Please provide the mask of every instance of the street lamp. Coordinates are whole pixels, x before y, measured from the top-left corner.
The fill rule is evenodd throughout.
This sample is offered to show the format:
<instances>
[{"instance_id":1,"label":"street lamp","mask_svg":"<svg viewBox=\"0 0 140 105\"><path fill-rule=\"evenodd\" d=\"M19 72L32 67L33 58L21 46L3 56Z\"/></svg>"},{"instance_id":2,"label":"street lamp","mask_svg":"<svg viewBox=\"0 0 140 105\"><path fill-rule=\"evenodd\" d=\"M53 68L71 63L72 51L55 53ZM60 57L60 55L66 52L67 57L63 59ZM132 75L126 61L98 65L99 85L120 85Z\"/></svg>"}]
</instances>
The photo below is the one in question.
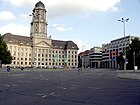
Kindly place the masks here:
<instances>
[{"instance_id":1,"label":"street lamp","mask_svg":"<svg viewBox=\"0 0 140 105\"><path fill-rule=\"evenodd\" d=\"M84 47L86 46L82 45L82 69L84 69L85 65L85 58L84 60L85 55L84 52L85 54Z\"/></svg>"},{"instance_id":2,"label":"street lamp","mask_svg":"<svg viewBox=\"0 0 140 105\"><path fill-rule=\"evenodd\" d=\"M123 23L123 29L124 39L125 39L125 27L125 23L128 22L129 18L126 19L122 18L121 20L117 20ZM126 44L125 40L124 41L124 58L126 61ZM125 60L124 66L124 70L126 70L126 62Z\"/></svg>"}]
</instances>

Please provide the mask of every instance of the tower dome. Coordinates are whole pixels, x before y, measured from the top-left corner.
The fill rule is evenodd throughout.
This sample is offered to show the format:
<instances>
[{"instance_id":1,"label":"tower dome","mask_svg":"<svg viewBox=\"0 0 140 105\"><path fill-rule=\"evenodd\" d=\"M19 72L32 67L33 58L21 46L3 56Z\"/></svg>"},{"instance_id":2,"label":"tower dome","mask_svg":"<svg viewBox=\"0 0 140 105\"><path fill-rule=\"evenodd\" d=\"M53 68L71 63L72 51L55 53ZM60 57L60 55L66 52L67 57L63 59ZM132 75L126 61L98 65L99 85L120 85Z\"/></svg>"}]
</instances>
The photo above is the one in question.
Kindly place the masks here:
<instances>
[{"instance_id":1,"label":"tower dome","mask_svg":"<svg viewBox=\"0 0 140 105\"><path fill-rule=\"evenodd\" d=\"M40 1L36 3L35 8L39 7L44 8L45 8L45 5Z\"/></svg>"}]
</instances>

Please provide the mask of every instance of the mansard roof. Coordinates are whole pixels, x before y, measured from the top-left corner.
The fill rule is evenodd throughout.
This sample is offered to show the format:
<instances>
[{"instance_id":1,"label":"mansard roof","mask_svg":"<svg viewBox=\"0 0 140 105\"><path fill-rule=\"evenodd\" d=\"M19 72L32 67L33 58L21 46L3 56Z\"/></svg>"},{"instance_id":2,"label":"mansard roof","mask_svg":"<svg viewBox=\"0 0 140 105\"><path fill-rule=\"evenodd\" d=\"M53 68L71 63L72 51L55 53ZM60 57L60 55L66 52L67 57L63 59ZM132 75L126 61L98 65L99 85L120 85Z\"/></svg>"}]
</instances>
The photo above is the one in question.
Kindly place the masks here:
<instances>
[{"instance_id":1,"label":"mansard roof","mask_svg":"<svg viewBox=\"0 0 140 105\"><path fill-rule=\"evenodd\" d=\"M4 39L5 42L9 44L13 44L20 45L21 44L31 46L32 42L31 44L31 38L26 36L14 35L10 33L7 33L3 35Z\"/></svg>"},{"instance_id":2,"label":"mansard roof","mask_svg":"<svg viewBox=\"0 0 140 105\"><path fill-rule=\"evenodd\" d=\"M9 44L11 44L22 45L20 44L27 46L31 46L32 42L30 37L18 35L14 35L10 33L7 33L3 35L4 39L5 42ZM65 49L63 50L68 49L79 50L79 49L76 44L72 41L68 41L56 40L52 40L52 45L54 49Z\"/></svg>"}]
</instances>

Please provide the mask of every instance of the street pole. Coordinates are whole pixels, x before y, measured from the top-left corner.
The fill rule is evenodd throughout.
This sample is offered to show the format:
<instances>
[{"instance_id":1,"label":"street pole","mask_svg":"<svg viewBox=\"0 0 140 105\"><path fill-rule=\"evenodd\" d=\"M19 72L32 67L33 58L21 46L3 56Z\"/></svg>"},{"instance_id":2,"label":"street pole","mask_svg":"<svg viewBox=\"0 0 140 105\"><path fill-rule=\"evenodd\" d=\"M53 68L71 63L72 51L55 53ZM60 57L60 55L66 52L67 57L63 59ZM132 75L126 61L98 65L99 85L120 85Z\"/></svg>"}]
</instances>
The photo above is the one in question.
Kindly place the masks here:
<instances>
[{"instance_id":1,"label":"street pole","mask_svg":"<svg viewBox=\"0 0 140 105\"><path fill-rule=\"evenodd\" d=\"M124 40L124 57L125 61L124 66L124 70L126 70L126 47L125 34L125 23L128 22L129 18L125 19L123 18L120 20L117 21L121 21L123 24L123 28Z\"/></svg>"},{"instance_id":2,"label":"street pole","mask_svg":"<svg viewBox=\"0 0 140 105\"><path fill-rule=\"evenodd\" d=\"M85 46L83 44L82 46L82 69L84 69L84 58L85 54L84 53L86 52L83 51Z\"/></svg>"},{"instance_id":3,"label":"street pole","mask_svg":"<svg viewBox=\"0 0 140 105\"><path fill-rule=\"evenodd\" d=\"M134 64L134 73L135 71L135 51L133 51L133 56L134 62L133 60Z\"/></svg>"}]
</instances>

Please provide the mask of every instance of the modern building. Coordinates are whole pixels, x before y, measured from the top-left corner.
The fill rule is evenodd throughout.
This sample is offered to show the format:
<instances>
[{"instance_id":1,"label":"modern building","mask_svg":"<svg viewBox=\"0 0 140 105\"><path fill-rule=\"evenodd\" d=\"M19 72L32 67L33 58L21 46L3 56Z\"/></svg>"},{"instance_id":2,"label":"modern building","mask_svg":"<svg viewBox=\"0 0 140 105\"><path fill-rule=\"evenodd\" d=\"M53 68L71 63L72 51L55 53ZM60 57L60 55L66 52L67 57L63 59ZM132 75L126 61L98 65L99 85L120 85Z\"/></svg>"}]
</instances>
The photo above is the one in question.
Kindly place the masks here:
<instances>
[{"instance_id":1,"label":"modern building","mask_svg":"<svg viewBox=\"0 0 140 105\"><path fill-rule=\"evenodd\" d=\"M46 11L45 6L40 0L35 6L33 10L32 17L30 33L30 37L24 36L16 35L9 33L4 34L4 39L7 44L8 48L11 52L12 57L13 55L13 60L10 66L15 67L23 66L26 67L69 67L77 67L78 63L78 52L79 48L77 46L73 41L69 41L55 40L48 36L47 31L47 26L48 24L46 20Z\"/></svg>"},{"instance_id":2,"label":"modern building","mask_svg":"<svg viewBox=\"0 0 140 105\"><path fill-rule=\"evenodd\" d=\"M91 49L89 53L89 64L90 68L100 68L101 67L102 55L102 48L100 47L95 47L91 48Z\"/></svg>"},{"instance_id":3,"label":"modern building","mask_svg":"<svg viewBox=\"0 0 140 105\"><path fill-rule=\"evenodd\" d=\"M102 55L102 67L105 68L112 68L117 69L118 67L117 62L117 58L121 52L122 53L125 55L126 55L126 52L129 48L129 46L134 38L136 37L134 36L127 36L125 37L119 38L111 41L111 42L106 44L102 44L102 50L103 48ZM127 67L127 62L128 60L126 57L125 62L126 60L126 65Z\"/></svg>"},{"instance_id":4,"label":"modern building","mask_svg":"<svg viewBox=\"0 0 140 105\"><path fill-rule=\"evenodd\" d=\"M79 53L79 58L81 59L82 67L86 68L90 67L91 68L100 68L101 67L102 53L102 48L98 47L94 47L89 50L87 50L83 52Z\"/></svg>"},{"instance_id":5,"label":"modern building","mask_svg":"<svg viewBox=\"0 0 140 105\"><path fill-rule=\"evenodd\" d=\"M84 68L90 67L89 66L89 54L90 50L86 50L86 51L79 53L79 58L81 62L81 66Z\"/></svg>"}]
</instances>

